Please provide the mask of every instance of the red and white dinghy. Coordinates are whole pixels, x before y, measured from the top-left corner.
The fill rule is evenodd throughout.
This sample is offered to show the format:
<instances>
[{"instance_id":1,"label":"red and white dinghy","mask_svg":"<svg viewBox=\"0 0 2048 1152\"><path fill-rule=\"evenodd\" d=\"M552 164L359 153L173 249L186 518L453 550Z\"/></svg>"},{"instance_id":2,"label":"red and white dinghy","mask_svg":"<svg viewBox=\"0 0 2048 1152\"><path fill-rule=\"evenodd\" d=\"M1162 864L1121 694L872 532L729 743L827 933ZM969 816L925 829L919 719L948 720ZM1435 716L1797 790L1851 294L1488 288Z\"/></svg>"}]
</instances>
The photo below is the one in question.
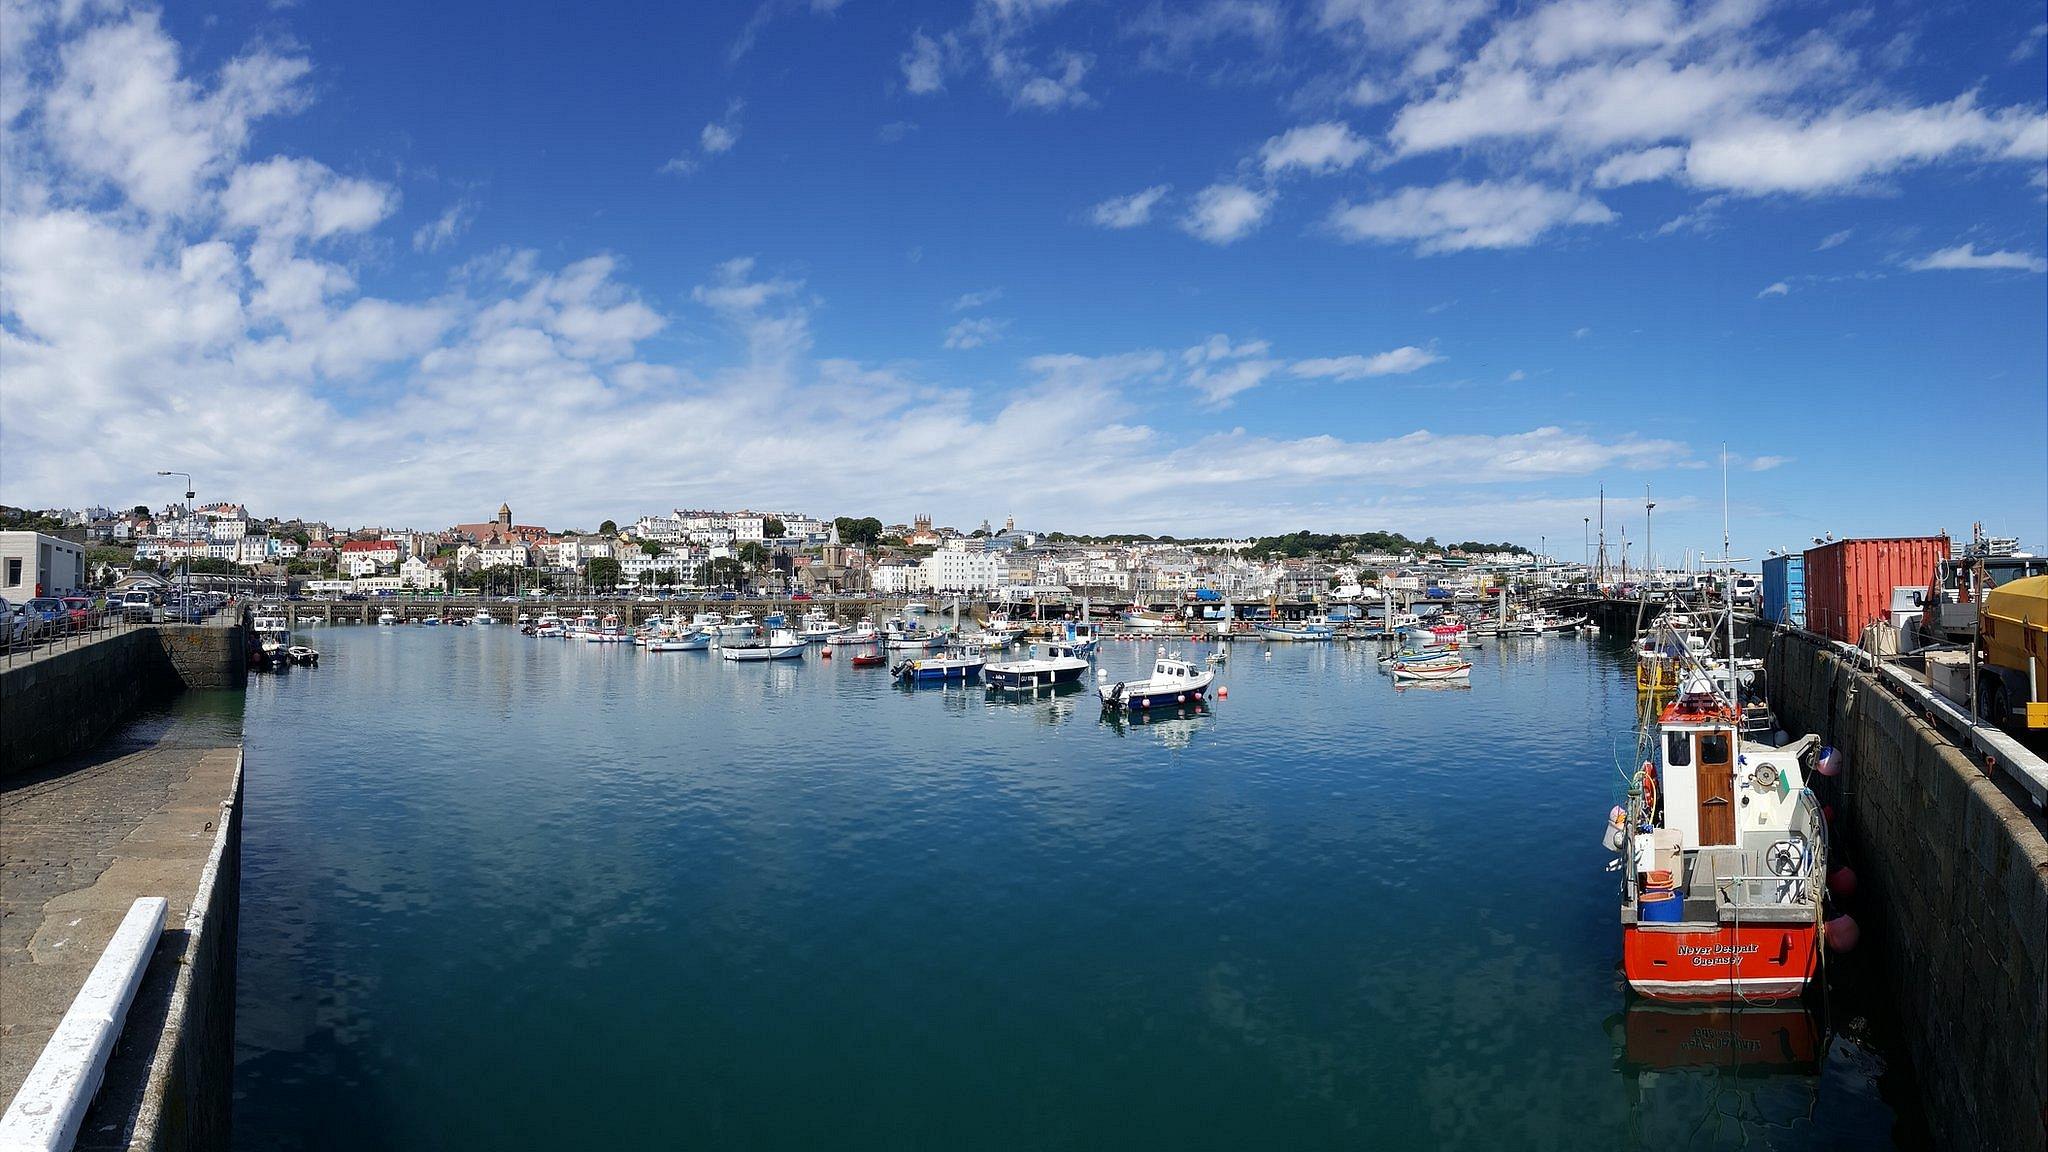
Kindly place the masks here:
<instances>
[{"instance_id":1,"label":"red and white dinghy","mask_svg":"<svg viewBox=\"0 0 2048 1152\"><path fill-rule=\"evenodd\" d=\"M1816 974L1821 946L1826 851L1822 812L1805 781L1820 754L1819 737L1809 735L1780 747L1741 739L1738 713L1702 678L1661 713L1653 734L1658 756L1637 773L1621 828L1610 831L1610 847L1626 847L1621 906L1626 980L1637 993L1662 1000L1751 1001L1784 999L1801 993Z\"/></svg>"}]
</instances>

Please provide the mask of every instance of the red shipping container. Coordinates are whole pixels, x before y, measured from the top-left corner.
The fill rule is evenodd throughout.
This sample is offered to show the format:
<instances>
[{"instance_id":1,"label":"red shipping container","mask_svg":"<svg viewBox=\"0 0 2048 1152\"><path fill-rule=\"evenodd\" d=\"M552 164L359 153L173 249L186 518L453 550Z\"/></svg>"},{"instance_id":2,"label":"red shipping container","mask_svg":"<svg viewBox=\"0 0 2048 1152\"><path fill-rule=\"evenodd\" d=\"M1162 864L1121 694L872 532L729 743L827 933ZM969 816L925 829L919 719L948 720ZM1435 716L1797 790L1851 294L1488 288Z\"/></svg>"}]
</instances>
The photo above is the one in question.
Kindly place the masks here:
<instances>
[{"instance_id":1,"label":"red shipping container","mask_svg":"<svg viewBox=\"0 0 2048 1152\"><path fill-rule=\"evenodd\" d=\"M1947 536L1847 539L1819 546L1804 552L1807 618L1807 628L1835 640L1856 644L1867 624L1889 618L1892 590L1896 587L1926 588L1937 564L1951 555Z\"/></svg>"}]
</instances>

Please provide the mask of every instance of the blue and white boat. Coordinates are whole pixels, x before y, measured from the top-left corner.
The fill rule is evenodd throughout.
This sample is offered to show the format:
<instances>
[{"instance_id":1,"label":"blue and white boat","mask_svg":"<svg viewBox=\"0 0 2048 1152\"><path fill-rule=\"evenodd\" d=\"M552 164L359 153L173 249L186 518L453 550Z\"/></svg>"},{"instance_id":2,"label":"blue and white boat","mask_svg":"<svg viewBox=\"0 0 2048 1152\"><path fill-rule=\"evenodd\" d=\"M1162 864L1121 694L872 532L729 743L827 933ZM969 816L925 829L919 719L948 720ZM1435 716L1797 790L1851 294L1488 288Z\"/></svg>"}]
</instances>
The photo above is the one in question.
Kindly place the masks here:
<instances>
[{"instance_id":1,"label":"blue and white boat","mask_svg":"<svg viewBox=\"0 0 2048 1152\"><path fill-rule=\"evenodd\" d=\"M1272 620L1259 623L1255 629L1260 637L1269 641L1286 642L1318 642L1334 640L1335 628L1326 620L1319 618L1311 618L1306 620L1295 622Z\"/></svg>"},{"instance_id":2,"label":"blue and white boat","mask_svg":"<svg viewBox=\"0 0 2048 1152\"><path fill-rule=\"evenodd\" d=\"M980 677L986 664L985 656L979 648L963 648L937 656L906 660L892 671L902 681L915 683L974 680Z\"/></svg>"},{"instance_id":3,"label":"blue and white boat","mask_svg":"<svg viewBox=\"0 0 2048 1152\"><path fill-rule=\"evenodd\" d=\"M1100 638L1097 624L1090 622L1082 622L1068 621L1065 627L1065 643L1075 654L1085 656L1097 650Z\"/></svg>"},{"instance_id":4,"label":"blue and white boat","mask_svg":"<svg viewBox=\"0 0 2048 1152\"><path fill-rule=\"evenodd\" d=\"M1215 675L1213 669L1205 667L1199 670L1187 660L1176 656L1162 654L1156 660L1152 675L1147 679L1098 684L1098 695L1105 709L1129 712L1199 703L1204 700Z\"/></svg>"}]
</instances>

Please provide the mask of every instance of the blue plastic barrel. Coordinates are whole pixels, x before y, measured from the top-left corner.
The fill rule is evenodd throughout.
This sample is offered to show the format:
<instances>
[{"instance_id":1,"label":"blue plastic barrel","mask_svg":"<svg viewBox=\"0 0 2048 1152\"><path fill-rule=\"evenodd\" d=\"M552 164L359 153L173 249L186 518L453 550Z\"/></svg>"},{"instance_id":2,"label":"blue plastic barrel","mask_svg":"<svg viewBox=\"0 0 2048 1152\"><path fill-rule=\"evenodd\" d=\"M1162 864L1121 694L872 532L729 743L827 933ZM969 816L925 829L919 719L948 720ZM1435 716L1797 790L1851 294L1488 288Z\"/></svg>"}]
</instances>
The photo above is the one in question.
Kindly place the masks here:
<instances>
[{"instance_id":1,"label":"blue plastic barrel","mask_svg":"<svg viewBox=\"0 0 2048 1152\"><path fill-rule=\"evenodd\" d=\"M1643 922L1666 923L1677 923L1682 921L1682 902L1675 893L1667 890L1648 890L1641 894L1639 900L1639 920Z\"/></svg>"}]
</instances>

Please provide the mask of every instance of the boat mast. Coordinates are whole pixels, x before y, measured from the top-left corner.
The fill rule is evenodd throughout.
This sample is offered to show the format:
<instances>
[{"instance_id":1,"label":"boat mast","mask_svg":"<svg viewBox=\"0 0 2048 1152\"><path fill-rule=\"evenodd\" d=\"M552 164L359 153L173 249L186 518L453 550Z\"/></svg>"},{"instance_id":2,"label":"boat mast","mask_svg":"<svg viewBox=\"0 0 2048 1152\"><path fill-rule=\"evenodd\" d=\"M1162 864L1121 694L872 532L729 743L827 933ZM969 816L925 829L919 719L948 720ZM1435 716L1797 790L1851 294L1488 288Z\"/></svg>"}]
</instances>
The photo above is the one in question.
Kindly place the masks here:
<instances>
[{"instance_id":1,"label":"boat mast","mask_svg":"<svg viewBox=\"0 0 2048 1152\"><path fill-rule=\"evenodd\" d=\"M1727 622L1727 655L1731 702L1736 719L1735 747L1736 755L1740 757L1741 717L1740 687L1736 658L1734 616L1733 582L1730 551L1727 453L1724 441L1721 454L1724 511L1723 544L1724 599Z\"/></svg>"}]
</instances>

